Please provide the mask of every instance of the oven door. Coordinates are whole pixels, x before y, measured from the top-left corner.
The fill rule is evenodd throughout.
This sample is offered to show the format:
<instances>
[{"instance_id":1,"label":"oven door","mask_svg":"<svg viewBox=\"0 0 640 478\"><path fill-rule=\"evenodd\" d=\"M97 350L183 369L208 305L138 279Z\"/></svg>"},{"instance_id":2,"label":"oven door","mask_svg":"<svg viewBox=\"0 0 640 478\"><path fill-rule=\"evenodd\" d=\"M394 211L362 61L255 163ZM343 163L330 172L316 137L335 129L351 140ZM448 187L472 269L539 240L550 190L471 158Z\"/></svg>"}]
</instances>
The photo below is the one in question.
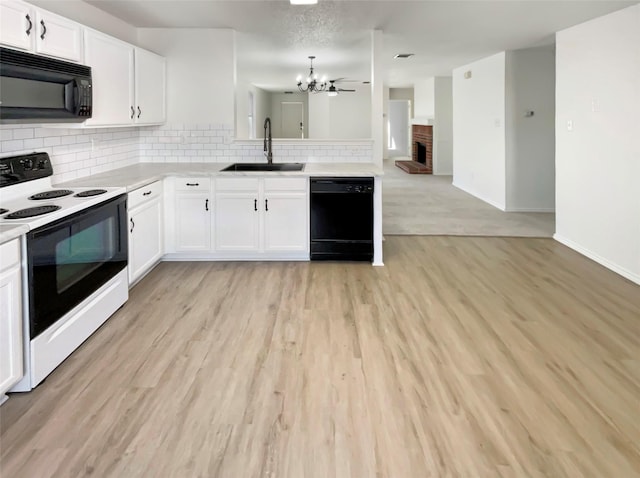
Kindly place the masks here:
<instances>
[{"instance_id":1,"label":"oven door","mask_svg":"<svg viewBox=\"0 0 640 478\"><path fill-rule=\"evenodd\" d=\"M29 296L30 335L32 339L45 330L127 266L128 247L126 225L126 194L112 199L27 233L27 257Z\"/></svg>"}]
</instances>

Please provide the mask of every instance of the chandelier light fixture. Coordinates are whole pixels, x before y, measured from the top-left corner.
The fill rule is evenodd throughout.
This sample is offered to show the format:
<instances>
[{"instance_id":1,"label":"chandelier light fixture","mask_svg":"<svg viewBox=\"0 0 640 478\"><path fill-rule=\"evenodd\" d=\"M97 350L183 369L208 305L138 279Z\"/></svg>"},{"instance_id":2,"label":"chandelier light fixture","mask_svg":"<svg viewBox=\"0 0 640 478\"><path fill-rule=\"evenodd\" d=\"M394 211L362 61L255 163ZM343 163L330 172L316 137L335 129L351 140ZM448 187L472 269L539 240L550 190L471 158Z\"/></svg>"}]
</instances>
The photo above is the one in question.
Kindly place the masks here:
<instances>
[{"instance_id":1,"label":"chandelier light fixture","mask_svg":"<svg viewBox=\"0 0 640 478\"><path fill-rule=\"evenodd\" d=\"M313 62L316 56L309 56L310 62L310 71L303 85L303 79L301 75L298 75L297 80L296 78L298 88L302 92L307 92L316 93L321 92L326 90L327 84L326 77L322 77L319 81L318 75L314 73Z\"/></svg>"}]
</instances>

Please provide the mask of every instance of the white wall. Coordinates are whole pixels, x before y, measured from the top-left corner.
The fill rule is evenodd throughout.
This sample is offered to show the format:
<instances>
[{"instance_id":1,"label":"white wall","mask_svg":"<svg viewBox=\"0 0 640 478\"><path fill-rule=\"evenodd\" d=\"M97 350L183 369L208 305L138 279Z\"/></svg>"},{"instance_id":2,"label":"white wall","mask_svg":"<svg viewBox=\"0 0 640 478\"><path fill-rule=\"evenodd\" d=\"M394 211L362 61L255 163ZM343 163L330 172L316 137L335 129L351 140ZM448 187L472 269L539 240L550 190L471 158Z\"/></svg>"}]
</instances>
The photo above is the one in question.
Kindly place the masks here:
<instances>
[{"instance_id":1,"label":"white wall","mask_svg":"<svg viewBox=\"0 0 640 478\"><path fill-rule=\"evenodd\" d=\"M167 63L167 123L215 123L234 125L235 115L235 65L234 32L229 29L203 29L195 28L185 29L143 28L138 30L138 42L141 47L146 48L166 57Z\"/></svg>"},{"instance_id":2,"label":"white wall","mask_svg":"<svg viewBox=\"0 0 640 478\"><path fill-rule=\"evenodd\" d=\"M404 99L400 100L389 100L389 132L387 140L389 144L388 157L393 158L399 157L402 158L411 157L412 153L411 138L410 109L410 101Z\"/></svg>"},{"instance_id":3,"label":"white wall","mask_svg":"<svg viewBox=\"0 0 640 478\"><path fill-rule=\"evenodd\" d=\"M421 121L425 121L434 118L435 112L435 78L431 77L432 78L422 79L414 84L414 119Z\"/></svg>"},{"instance_id":4,"label":"white wall","mask_svg":"<svg viewBox=\"0 0 640 478\"><path fill-rule=\"evenodd\" d=\"M253 86L253 90L255 103L255 119L254 124L255 128L254 133L254 138L259 138L264 137L264 122L266 118L272 116L271 93L258 87Z\"/></svg>"},{"instance_id":5,"label":"white wall","mask_svg":"<svg viewBox=\"0 0 640 478\"><path fill-rule=\"evenodd\" d=\"M384 158L389 158L397 155L395 151L390 151L388 142L389 132L389 123L390 119L389 112L389 100L408 100L410 103L410 119L414 118L415 113L414 88L389 88L385 87L384 104L384 131L383 129L384 137ZM411 123L409 126L409 136L411 133ZM408 156L411 157L411 151L409 150Z\"/></svg>"},{"instance_id":6,"label":"white wall","mask_svg":"<svg viewBox=\"0 0 640 478\"><path fill-rule=\"evenodd\" d=\"M433 175L453 175L453 114L452 77L435 77L434 82L434 112L433 143Z\"/></svg>"},{"instance_id":7,"label":"white wall","mask_svg":"<svg viewBox=\"0 0 640 478\"><path fill-rule=\"evenodd\" d=\"M551 45L542 47L511 51L507 52L506 71L506 144L507 152L506 176L507 192L506 203L508 211L522 211L553 212L555 208L555 46ZM533 111L533 116L526 116L526 111Z\"/></svg>"},{"instance_id":8,"label":"white wall","mask_svg":"<svg viewBox=\"0 0 640 478\"><path fill-rule=\"evenodd\" d=\"M308 132L308 137L315 139L331 139L331 115L329 99L330 99L327 94L310 94L308 100L309 117L307 130Z\"/></svg>"},{"instance_id":9,"label":"white wall","mask_svg":"<svg viewBox=\"0 0 640 478\"><path fill-rule=\"evenodd\" d=\"M463 190L501 209L505 209L506 192L505 179L505 51L492 56L453 70L453 184ZM463 74L471 70L472 77L466 80Z\"/></svg>"},{"instance_id":10,"label":"white wall","mask_svg":"<svg viewBox=\"0 0 640 478\"><path fill-rule=\"evenodd\" d=\"M329 97L326 93L314 94L309 95L308 105L309 113L309 138L314 139L362 139L371 137L371 95L370 88L366 85L358 85L355 92L343 92L334 97Z\"/></svg>"},{"instance_id":11,"label":"white wall","mask_svg":"<svg viewBox=\"0 0 640 478\"><path fill-rule=\"evenodd\" d=\"M135 27L107 13L100 9L82 1L56 0L29 0L29 2L44 9L55 13L125 41L133 44L137 44L137 33Z\"/></svg>"},{"instance_id":12,"label":"white wall","mask_svg":"<svg viewBox=\"0 0 640 478\"><path fill-rule=\"evenodd\" d=\"M387 86L383 86L383 160L388 159L389 155L388 142L389 120L389 110L390 88Z\"/></svg>"},{"instance_id":13,"label":"white wall","mask_svg":"<svg viewBox=\"0 0 640 478\"><path fill-rule=\"evenodd\" d=\"M639 284L640 281L640 4L556 33L556 233L555 238ZM571 132L567 122L572 122Z\"/></svg>"},{"instance_id":14,"label":"white wall","mask_svg":"<svg viewBox=\"0 0 640 478\"><path fill-rule=\"evenodd\" d=\"M411 118L414 118L415 114L415 109L414 88L389 88L388 100L409 100L411 103Z\"/></svg>"},{"instance_id":15,"label":"white wall","mask_svg":"<svg viewBox=\"0 0 640 478\"><path fill-rule=\"evenodd\" d=\"M372 137L371 130L371 117L372 113L371 96L371 88L367 85L357 85L354 92L344 92L334 97L328 97L330 108L330 134L333 139L348 139L352 138L363 139ZM382 126L382 119L380 115L380 126Z\"/></svg>"}]
</instances>

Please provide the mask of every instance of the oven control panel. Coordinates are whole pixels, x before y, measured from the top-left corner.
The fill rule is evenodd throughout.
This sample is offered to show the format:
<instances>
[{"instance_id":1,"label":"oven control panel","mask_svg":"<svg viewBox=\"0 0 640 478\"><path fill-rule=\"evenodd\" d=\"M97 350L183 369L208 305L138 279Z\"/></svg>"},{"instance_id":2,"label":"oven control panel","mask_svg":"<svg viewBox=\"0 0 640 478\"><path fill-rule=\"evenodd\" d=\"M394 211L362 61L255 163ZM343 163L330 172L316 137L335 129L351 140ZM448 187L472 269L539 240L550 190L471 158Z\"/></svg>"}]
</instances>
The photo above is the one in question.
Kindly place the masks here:
<instances>
[{"instance_id":1,"label":"oven control panel","mask_svg":"<svg viewBox=\"0 0 640 478\"><path fill-rule=\"evenodd\" d=\"M42 152L4 158L0 158L0 187L4 187L9 186L27 181L38 179L50 176L54 173L49 156L46 152Z\"/></svg>"}]
</instances>

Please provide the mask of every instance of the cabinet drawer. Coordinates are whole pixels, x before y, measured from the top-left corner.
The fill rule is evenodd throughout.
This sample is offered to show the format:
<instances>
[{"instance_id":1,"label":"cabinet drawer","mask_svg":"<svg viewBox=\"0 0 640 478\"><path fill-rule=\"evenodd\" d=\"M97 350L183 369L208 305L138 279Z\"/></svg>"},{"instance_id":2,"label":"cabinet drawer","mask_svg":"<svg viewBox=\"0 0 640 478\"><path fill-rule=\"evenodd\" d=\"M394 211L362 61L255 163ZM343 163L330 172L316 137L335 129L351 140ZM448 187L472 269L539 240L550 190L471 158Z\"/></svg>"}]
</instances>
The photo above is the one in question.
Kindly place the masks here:
<instances>
[{"instance_id":1,"label":"cabinet drawer","mask_svg":"<svg viewBox=\"0 0 640 478\"><path fill-rule=\"evenodd\" d=\"M0 245L0 270L5 270L14 266L20 263L20 243L19 239L15 239L11 241L4 244Z\"/></svg>"},{"instance_id":2,"label":"cabinet drawer","mask_svg":"<svg viewBox=\"0 0 640 478\"><path fill-rule=\"evenodd\" d=\"M157 181L143 187L137 189L133 191L128 194L128 210L131 210L140 205L152 199L160 198L162 194L162 181Z\"/></svg>"},{"instance_id":3,"label":"cabinet drawer","mask_svg":"<svg viewBox=\"0 0 640 478\"><path fill-rule=\"evenodd\" d=\"M216 178L215 182L216 186L216 192L223 191L229 191L233 192L242 191L257 191L259 186L259 178L239 177L234 178Z\"/></svg>"},{"instance_id":4,"label":"cabinet drawer","mask_svg":"<svg viewBox=\"0 0 640 478\"><path fill-rule=\"evenodd\" d=\"M276 177L272 178L264 178L264 185L265 191L301 191L303 192L307 190L308 178L291 178Z\"/></svg>"},{"instance_id":5,"label":"cabinet drawer","mask_svg":"<svg viewBox=\"0 0 640 478\"><path fill-rule=\"evenodd\" d=\"M210 178L200 176L202 177L191 177L175 178L175 187L176 191L208 191L210 188Z\"/></svg>"}]
</instances>

